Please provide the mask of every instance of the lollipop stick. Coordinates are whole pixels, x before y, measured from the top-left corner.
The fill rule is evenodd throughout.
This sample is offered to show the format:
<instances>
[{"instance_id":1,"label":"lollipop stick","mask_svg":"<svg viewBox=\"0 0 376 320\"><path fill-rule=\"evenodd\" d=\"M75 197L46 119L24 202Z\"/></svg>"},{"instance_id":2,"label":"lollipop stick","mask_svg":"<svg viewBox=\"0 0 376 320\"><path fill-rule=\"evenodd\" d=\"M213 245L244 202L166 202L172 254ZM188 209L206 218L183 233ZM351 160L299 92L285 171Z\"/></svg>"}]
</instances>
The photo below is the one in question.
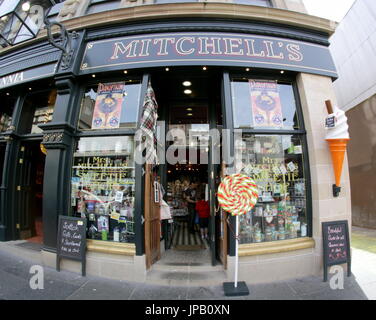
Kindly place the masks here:
<instances>
[{"instance_id":1,"label":"lollipop stick","mask_svg":"<svg viewBox=\"0 0 376 320\"><path fill-rule=\"evenodd\" d=\"M236 215L236 232L235 240L236 238L235 249L235 276L234 287L237 288L238 280L238 251L239 237L238 239L239 233L239 217L240 216Z\"/></svg>"}]
</instances>

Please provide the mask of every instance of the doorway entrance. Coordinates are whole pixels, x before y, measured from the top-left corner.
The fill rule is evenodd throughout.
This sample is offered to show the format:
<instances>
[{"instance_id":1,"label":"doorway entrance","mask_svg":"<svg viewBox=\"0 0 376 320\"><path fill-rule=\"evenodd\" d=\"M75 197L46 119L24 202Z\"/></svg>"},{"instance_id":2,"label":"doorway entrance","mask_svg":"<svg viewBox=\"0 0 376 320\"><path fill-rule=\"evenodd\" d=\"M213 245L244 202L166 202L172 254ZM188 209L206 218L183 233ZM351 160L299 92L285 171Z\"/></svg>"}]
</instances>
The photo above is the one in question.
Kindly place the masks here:
<instances>
[{"instance_id":1,"label":"doorway entrance","mask_svg":"<svg viewBox=\"0 0 376 320\"><path fill-rule=\"evenodd\" d=\"M20 144L19 154L17 162L17 173L16 177L17 181L16 206L17 217L16 226L19 239L42 244L43 240L43 224L42 219L43 205L43 185L45 161L45 151L41 145L40 141L25 141Z\"/></svg>"},{"instance_id":2,"label":"doorway entrance","mask_svg":"<svg viewBox=\"0 0 376 320\"><path fill-rule=\"evenodd\" d=\"M210 154L212 150L209 132L212 129L218 129L222 126L221 89L222 73L220 69L212 68L195 68L188 69L180 68L156 72L151 75L151 81L159 107L158 112L158 120L165 124L166 142L165 163L159 166L158 175L165 192L163 198L169 206L171 214L171 219L162 221L161 235L162 247L161 261L170 264L179 263L195 265L200 264L215 265L222 262L220 257L227 255L220 252L224 247L219 245L220 230L224 230L220 226L221 222L216 211L216 191L220 180L219 163L213 163Z\"/></svg>"}]
</instances>

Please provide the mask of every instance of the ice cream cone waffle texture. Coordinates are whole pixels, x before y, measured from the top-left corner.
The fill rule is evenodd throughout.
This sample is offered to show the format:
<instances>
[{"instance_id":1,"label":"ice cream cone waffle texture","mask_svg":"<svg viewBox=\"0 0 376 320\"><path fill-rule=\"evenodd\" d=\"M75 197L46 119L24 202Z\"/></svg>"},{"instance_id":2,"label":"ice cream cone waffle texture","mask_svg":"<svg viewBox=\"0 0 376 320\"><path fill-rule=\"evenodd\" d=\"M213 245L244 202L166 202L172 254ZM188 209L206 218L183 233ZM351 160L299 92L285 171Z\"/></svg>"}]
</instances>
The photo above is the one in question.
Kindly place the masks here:
<instances>
[{"instance_id":1,"label":"ice cream cone waffle texture","mask_svg":"<svg viewBox=\"0 0 376 320\"><path fill-rule=\"evenodd\" d=\"M340 186L340 181L343 163L345 153L347 144L350 139L326 139L329 145L333 166L335 178L335 182L336 186Z\"/></svg>"},{"instance_id":2,"label":"ice cream cone waffle texture","mask_svg":"<svg viewBox=\"0 0 376 320\"><path fill-rule=\"evenodd\" d=\"M249 177L245 175L239 174L234 174L224 178L219 187L218 192L218 201L222 209L232 214L233 216L245 214L251 210L257 202L258 196L258 190L257 186L253 180Z\"/></svg>"}]
</instances>

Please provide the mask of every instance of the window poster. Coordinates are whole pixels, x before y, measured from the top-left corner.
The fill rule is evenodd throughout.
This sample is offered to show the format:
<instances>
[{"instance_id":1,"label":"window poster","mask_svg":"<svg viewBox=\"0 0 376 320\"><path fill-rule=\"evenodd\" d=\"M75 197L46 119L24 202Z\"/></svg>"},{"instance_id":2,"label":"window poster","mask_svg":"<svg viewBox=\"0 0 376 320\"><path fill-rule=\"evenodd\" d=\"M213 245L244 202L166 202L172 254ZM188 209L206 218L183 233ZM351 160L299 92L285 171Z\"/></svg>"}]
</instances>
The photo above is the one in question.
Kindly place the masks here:
<instances>
[{"instance_id":1,"label":"window poster","mask_svg":"<svg viewBox=\"0 0 376 320\"><path fill-rule=\"evenodd\" d=\"M92 129L112 129L119 128L120 124L120 118L122 109L122 105L124 97L124 82L118 82L116 83L107 83L105 84L99 83L97 93L92 122Z\"/></svg>"},{"instance_id":2,"label":"window poster","mask_svg":"<svg viewBox=\"0 0 376 320\"><path fill-rule=\"evenodd\" d=\"M249 80L251 101L251 105L253 117L254 127L283 127L283 120L281 102L279 94L278 85L276 81L270 80Z\"/></svg>"}]
</instances>

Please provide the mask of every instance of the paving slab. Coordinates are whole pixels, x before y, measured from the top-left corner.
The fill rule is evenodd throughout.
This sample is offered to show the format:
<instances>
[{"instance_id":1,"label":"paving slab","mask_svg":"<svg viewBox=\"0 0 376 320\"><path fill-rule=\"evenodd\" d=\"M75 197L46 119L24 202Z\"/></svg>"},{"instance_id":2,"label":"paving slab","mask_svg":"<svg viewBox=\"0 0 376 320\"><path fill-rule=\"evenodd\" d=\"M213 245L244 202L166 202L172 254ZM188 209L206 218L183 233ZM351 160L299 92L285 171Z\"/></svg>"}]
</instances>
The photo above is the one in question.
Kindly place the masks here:
<instances>
[{"instance_id":1,"label":"paving slab","mask_svg":"<svg viewBox=\"0 0 376 320\"><path fill-rule=\"evenodd\" d=\"M3 271L0 271L0 278L1 298L7 300L62 300L70 295L79 288L79 286L70 284L62 281L56 280L44 281L44 289L38 289L32 290L29 284L29 281L23 278L7 273Z\"/></svg>"},{"instance_id":2,"label":"paving slab","mask_svg":"<svg viewBox=\"0 0 376 320\"><path fill-rule=\"evenodd\" d=\"M277 283L249 285L248 286L251 295L245 297L245 299L250 300L298 300L299 298L291 288L286 282L277 282Z\"/></svg>"},{"instance_id":3,"label":"paving slab","mask_svg":"<svg viewBox=\"0 0 376 320\"><path fill-rule=\"evenodd\" d=\"M311 294L315 295L326 292L326 291L331 290L330 285L330 280L332 276L328 275L328 281L324 282L322 277L316 277L314 276L297 279L287 281L286 284L291 288L295 295L302 296ZM353 275L352 277L348 277L350 278L345 277L344 282L344 290L351 290L354 286L355 279Z\"/></svg>"},{"instance_id":4,"label":"paving slab","mask_svg":"<svg viewBox=\"0 0 376 320\"><path fill-rule=\"evenodd\" d=\"M234 297L229 297L225 296L222 283L221 285L211 286L189 287L187 294L187 300L244 300L245 298L244 296Z\"/></svg>"},{"instance_id":5,"label":"paving slab","mask_svg":"<svg viewBox=\"0 0 376 320\"><path fill-rule=\"evenodd\" d=\"M343 289L344 290L337 289L339 290L327 290L323 292L315 293L300 296L302 300L368 300L367 296L359 289L354 288L356 289L349 290Z\"/></svg>"},{"instance_id":6,"label":"paving slab","mask_svg":"<svg viewBox=\"0 0 376 320\"><path fill-rule=\"evenodd\" d=\"M374 254L370 254L359 249L354 249L353 260L353 276L344 280L345 290L330 290L329 282L324 283L321 276L263 284L248 284L250 295L238 297L225 297L223 289L222 273L217 270L213 272L211 281L217 279L219 283L213 284L208 283L206 267L191 261L187 269L181 268L184 261L178 266L179 272L173 272L174 266L169 264L165 273L160 269L150 272L148 276L160 281L159 286L148 282L142 283L114 280L91 276L83 277L79 274L65 271L57 272L54 268L44 267L45 286L44 290L31 290L29 283L31 277L30 266L35 265L35 260L28 260L28 254L21 257L7 250L1 251L0 247L0 299L34 300L55 299L83 300L87 299L94 300L171 300L293 300L332 300L349 299L353 300L376 299L376 267L374 268Z\"/></svg>"},{"instance_id":7,"label":"paving slab","mask_svg":"<svg viewBox=\"0 0 376 320\"><path fill-rule=\"evenodd\" d=\"M184 286L185 287L171 286L156 286L147 284L143 284L137 287L136 287L129 299L132 300L186 300L187 296L188 287Z\"/></svg>"},{"instance_id":8,"label":"paving slab","mask_svg":"<svg viewBox=\"0 0 376 320\"><path fill-rule=\"evenodd\" d=\"M116 281L104 279L90 279L83 285L77 290L68 297L66 298L69 300L128 300L131 295L135 289L139 284L135 283L120 281Z\"/></svg>"}]
</instances>

